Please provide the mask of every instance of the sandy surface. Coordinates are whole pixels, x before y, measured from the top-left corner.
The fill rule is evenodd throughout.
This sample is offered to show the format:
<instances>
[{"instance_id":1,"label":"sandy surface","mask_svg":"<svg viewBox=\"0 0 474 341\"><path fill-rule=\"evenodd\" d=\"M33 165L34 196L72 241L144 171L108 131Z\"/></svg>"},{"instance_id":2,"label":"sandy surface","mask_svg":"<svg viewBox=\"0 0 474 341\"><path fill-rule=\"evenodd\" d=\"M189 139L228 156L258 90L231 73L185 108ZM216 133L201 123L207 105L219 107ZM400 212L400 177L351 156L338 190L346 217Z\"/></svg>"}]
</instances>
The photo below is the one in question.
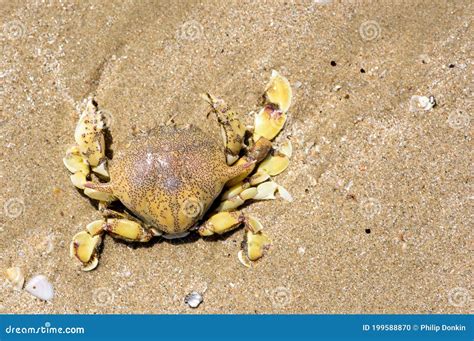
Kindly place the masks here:
<instances>
[{"instance_id":1,"label":"sandy surface","mask_svg":"<svg viewBox=\"0 0 474 341\"><path fill-rule=\"evenodd\" d=\"M24 291L15 291L1 279L0 312L20 313L466 313L472 310L472 230L472 55L472 2L393 1L340 2L322 1L213 2L137 1L106 1L78 2L36 1L24 2L3 0L1 4L0 125L0 267L21 266L27 278L44 273L56 288L52 302L41 302ZM192 123L218 135L217 123L205 118L207 107L198 94L206 90L228 100L248 122L273 68L288 76L296 95L283 136L290 136L296 149L290 168L276 179L295 196L293 204L281 200L254 203L245 209L260 218L273 241L272 249L252 271L245 268L235 258L243 235L241 229L217 241L159 242L144 248L106 238L99 268L89 273L82 273L67 254L70 238L100 216L92 204L75 190L61 161L66 148L72 144L76 118L75 105L89 95L95 95L101 108L110 114L114 151L123 147L137 130L148 130L176 115L176 123ZM437 106L428 111L409 111L412 95L436 96ZM182 302L186 293L205 290L203 305L193 311Z\"/></svg>"}]
</instances>

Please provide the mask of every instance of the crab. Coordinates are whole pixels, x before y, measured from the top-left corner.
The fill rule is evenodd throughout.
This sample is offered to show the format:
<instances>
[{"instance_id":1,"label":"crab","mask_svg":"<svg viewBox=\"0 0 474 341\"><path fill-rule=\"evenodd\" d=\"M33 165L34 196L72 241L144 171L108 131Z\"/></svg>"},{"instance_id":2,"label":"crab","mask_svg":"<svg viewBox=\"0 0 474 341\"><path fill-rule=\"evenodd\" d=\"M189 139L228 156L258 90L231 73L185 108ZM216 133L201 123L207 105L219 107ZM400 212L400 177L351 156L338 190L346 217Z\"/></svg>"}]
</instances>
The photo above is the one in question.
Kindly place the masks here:
<instances>
[{"instance_id":1,"label":"crab","mask_svg":"<svg viewBox=\"0 0 474 341\"><path fill-rule=\"evenodd\" d=\"M92 97L84 100L79 108L81 112L74 136L76 144L68 149L62 162L71 173L71 182L88 197L96 202L102 218L88 224L84 230L74 235L70 247L70 255L78 260L82 270L89 271L97 267L99 260L99 249L105 234L130 242L147 242L156 236L168 239L182 238L191 232L196 232L201 236L221 235L244 225L244 241L237 255L241 263L250 268L265 254L271 243L258 219L241 211L239 207L248 201L275 199L276 192L291 202L291 197L285 189L273 181L272 177L281 173L287 168L292 151L290 140L286 139L276 147L271 144L285 124L292 97L292 91L288 80L276 71L272 71L271 79L265 90L263 106L255 116L254 126L245 127L239 119L239 115L222 100L209 94L201 95L210 105L210 113L214 113L222 129L223 146L196 126L179 127L172 125L162 125L146 136L137 137L112 159L106 158L105 117ZM123 209L114 209L113 201L119 201Z\"/></svg>"}]
</instances>

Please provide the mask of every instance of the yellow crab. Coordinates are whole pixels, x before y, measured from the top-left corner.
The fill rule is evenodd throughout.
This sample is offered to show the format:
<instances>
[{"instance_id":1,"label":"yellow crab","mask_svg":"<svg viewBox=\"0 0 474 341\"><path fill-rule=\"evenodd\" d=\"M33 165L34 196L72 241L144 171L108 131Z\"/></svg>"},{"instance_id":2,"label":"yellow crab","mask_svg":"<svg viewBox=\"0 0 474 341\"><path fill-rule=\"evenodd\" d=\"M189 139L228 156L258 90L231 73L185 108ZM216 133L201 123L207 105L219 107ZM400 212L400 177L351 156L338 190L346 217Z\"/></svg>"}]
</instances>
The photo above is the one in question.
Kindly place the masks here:
<instances>
[{"instance_id":1,"label":"yellow crab","mask_svg":"<svg viewBox=\"0 0 474 341\"><path fill-rule=\"evenodd\" d=\"M245 242L242 250L238 253L239 259L244 265L249 266L261 257L270 244L270 240L262 231L262 225L257 219L236 210L247 200L275 199L274 194L279 190L281 197L290 198L288 193L270 178L286 170L291 156L291 145L288 139L278 148L274 149L271 142L284 126L291 101L292 93L288 80L274 70L265 92L265 105L255 117L255 125L247 130L238 119L238 115L221 100L208 94L204 95L221 125L225 148L196 127L179 128L172 126L163 126L145 137L136 138L127 148L111 160L105 157L104 116L91 98L84 101L75 134L76 145L68 149L63 161L71 174L71 182L92 199L99 201L99 208L102 218L87 225L86 230L78 233L74 236L70 246L71 256L79 260L84 271L92 270L98 265L98 248L105 232L117 238L132 242L148 242L152 237L177 238L183 237L191 231L196 231L202 236L221 234L241 226L245 226ZM110 204L118 199L125 207L121 212L111 209Z\"/></svg>"}]
</instances>

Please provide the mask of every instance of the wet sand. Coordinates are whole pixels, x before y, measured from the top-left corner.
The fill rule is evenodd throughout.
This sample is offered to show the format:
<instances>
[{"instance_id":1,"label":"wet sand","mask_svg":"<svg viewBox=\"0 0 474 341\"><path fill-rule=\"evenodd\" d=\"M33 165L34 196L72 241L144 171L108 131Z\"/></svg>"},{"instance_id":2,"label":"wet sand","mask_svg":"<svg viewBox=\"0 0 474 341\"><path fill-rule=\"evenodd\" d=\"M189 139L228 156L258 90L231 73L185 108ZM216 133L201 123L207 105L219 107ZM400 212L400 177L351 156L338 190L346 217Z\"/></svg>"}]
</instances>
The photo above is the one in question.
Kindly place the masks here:
<instances>
[{"instance_id":1,"label":"wet sand","mask_svg":"<svg viewBox=\"0 0 474 341\"><path fill-rule=\"evenodd\" d=\"M0 269L21 266L27 278L44 273L55 287L55 298L44 303L24 291L14 291L3 277L0 283L0 313L467 313L472 311L472 83L472 2L414 1L321 1L213 2L135 1L108 2L2 1L0 8L2 21L0 79ZM260 218L273 242L270 252L250 271L236 260L243 234L241 229L214 241L191 238L182 242L158 242L146 247L106 239L98 269L84 274L69 256L69 243L73 235L100 216L94 206L73 187L61 160L67 147L71 145L77 116L75 105L91 94L109 115L114 151L126 145L136 131L146 131L173 118L177 124L193 123L218 137L218 125L206 117L207 107L198 94L210 91L235 107L249 125L272 68L287 76L294 90L294 101L282 138L289 136L295 150L289 169L275 179L295 196L292 204L281 200L252 203L244 210ZM409 110L413 95L434 96L438 105L429 110ZM204 292L204 302L194 311L184 304L184 297L191 291Z\"/></svg>"}]
</instances>

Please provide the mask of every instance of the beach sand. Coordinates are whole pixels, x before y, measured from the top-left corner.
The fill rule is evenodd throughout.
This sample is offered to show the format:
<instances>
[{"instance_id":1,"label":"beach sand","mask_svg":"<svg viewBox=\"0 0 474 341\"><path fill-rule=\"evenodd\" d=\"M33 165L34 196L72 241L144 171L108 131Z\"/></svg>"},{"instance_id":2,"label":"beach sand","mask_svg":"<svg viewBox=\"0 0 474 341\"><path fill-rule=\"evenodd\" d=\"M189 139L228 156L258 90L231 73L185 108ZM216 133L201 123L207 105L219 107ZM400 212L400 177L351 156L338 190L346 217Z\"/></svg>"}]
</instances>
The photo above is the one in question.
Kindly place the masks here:
<instances>
[{"instance_id":1,"label":"beach sand","mask_svg":"<svg viewBox=\"0 0 474 341\"><path fill-rule=\"evenodd\" d=\"M24 290L13 290L3 276L0 282L0 313L459 313L472 312L473 272L472 193L472 141L473 3L469 1L319 1L212 2L138 1L1 1L0 9L2 21L0 79L0 270L18 265L28 279L43 273L54 286L55 296L49 303L38 300ZM244 234L241 229L212 241L195 238L172 242L159 241L143 247L106 237L98 269L84 273L69 256L70 238L100 216L93 204L73 187L62 161L66 148L73 143L73 132L78 116L75 106L90 95L109 116L114 151L122 149L137 131L147 131L173 118L177 124L192 123L219 137L218 126L199 95L207 91L228 101L249 125L273 68L289 78L295 97L282 138L290 137L295 151L288 170L274 179L293 195L294 202L279 200L252 203L244 209L260 219L273 242L270 251L250 270L241 265L236 257ZM434 96L437 105L429 110L409 110L413 95ZM184 303L184 296L193 291L203 292L204 302L194 311Z\"/></svg>"}]
</instances>

